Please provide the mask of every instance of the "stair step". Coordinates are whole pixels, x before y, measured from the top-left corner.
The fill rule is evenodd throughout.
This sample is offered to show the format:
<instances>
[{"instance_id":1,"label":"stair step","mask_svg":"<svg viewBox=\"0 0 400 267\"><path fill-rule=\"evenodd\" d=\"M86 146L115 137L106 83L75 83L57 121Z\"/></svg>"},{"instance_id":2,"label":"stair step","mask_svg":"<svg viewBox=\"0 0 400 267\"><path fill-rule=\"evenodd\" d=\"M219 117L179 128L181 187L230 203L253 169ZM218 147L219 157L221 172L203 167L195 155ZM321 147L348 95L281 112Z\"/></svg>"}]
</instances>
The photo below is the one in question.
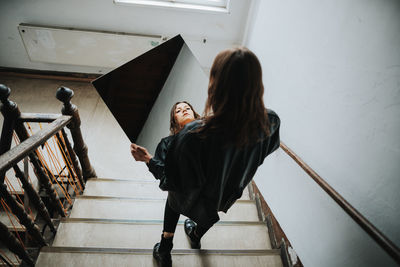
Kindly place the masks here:
<instances>
[{"instance_id":1,"label":"stair step","mask_svg":"<svg viewBox=\"0 0 400 267\"><path fill-rule=\"evenodd\" d=\"M5 258L8 262L14 266L19 266L20 262L21 262L19 258L7 248L1 244L0 245L0 252L1 256ZM0 266L9 266L7 265L6 265L0 258Z\"/></svg>"},{"instance_id":2,"label":"stair step","mask_svg":"<svg viewBox=\"0 0 400 267\"><path fill-rule=\"evenodd\" d=\"M8 213L4 211L0 211L0 222L7 226L10 231L14 231L23 232L26 230L24 225L20 224L19 220L18 219L15 215L11 213L7 214ZM36 220L31 218L37 218L37 212L36 210L32 210L34 211L30 214L28 214L31 219L34 220ZM11 222L10 220L11 218ZM15 226L15 230L14 228Z\"/></svg>"},{"instance_id":3,"label":"stair step","mask_svg":"<svg viewBox=\"0 0 400 267\"><path fill-rule=\"evenodd\" d=\"M120 197L125 197L148 198L155 198L166 199L167 195L167 192L160 190L158 186L158 181L154 179L147 181L131 181L127 180L107 179L97 178L99 179L94 179L88 180L86 184L86 188L84 194L86 196L97 196Z\"/></svg>"},{"instance_id":4,"label":"stair step","mask_svg":"<svg viewBox=\"0 0 400 267\"><path fill-rule=\"evenodd\" d=\"M15 176L15 172L12 168L8 170L7 171L5 175L7 178L8 182L4 181L4 184L6 184L9 192L14 195L24 195L24 190L22 187L20 180ZM28 164L28 176L29 176L28 180L32 185L37 192L39 189L39 183L35 174L32 168L31 164ZM19 161L18 165L21 171L24 172L24 166L23 161Z\"/></svg>"},{"instance_id":5,"label":"stair step","mask_svg":"<svg viewBox=\"0 0 400 267\"><path fill-rule=\"evenodd\" d=\"M154 179L150 179L141 181L135 180L109 179L101 178L96 179L91 179L87 181L86 188L84 194L86 196L97 196L120 197L150 198L155 198L166 199L168 193L159 189L159 181ZM247 187L243 192L241 199L250 199Z\"/></svg>"},{"instance_id":6,"label":"stair step","mask_svg":"<svg viewBox=\"0 0 400 267\"><path fill-rule=\"evenodd\" d=\"M75 219L64 219L60 224L57 235L52 246L85 247L100 247L123 248L152 248L156 242L159 242L163 226L163 221L140 221L134 222ZM202 248L207 249L271 249L267 226L261 222L253 223L231 222L216 223L206 234L202 239ZM183 221L179 221L174 239L174 248L181 249L190 249L190 245L184 231Z\"/></svg>"},{"instance_id":7,"label":"stair step","mask_svg":"<svg viewBox=\"0 0 400 267\"><path fill-rule=\"evenodd\" d=\"M17 231L25 231L25 227L19 223L18 219L17 219L12 215L14 214L9 214L10 218L5 211L1 211L0 214L0 222L7 226L7 227L10 231L14 231L14 229L13 225L14 225ZM11 218L11 222L10 220Z\"/></svg>"},{"instance_id":8,"label":"stair step","mask_svg":"<svg viewBox=\"0 0 400 267\"><path fill-rule=\"evenodd\" d=\"M152 249L121 249L99 248L43 247L37 261L36 266L49 267L58 266L56 267L71 266L77 267L104 266L156 266L156 263L152 256ZM235 267L254 266L283 267L280 256L279 250L180 250L173 250L172 253L173 266L177 267L184 266L224 266Z\"/></svg>"},{"instance_id":9,"label":"stair step","mask_svg":"<svg viewBox=\"0 0 400 267\"><path fill-rule=\"evenodd\" d=\"M75 199L74 206L71 213L70 218L85 218L108 219L147 220L163 220L165 204L165 200L155 199L142 199L126 198L96 197L80 196ZM228 211L226 214L222 212L218 213L222 221L259 221L255 202L250 200L238 200Z\"/></svg>"}]
</instances>

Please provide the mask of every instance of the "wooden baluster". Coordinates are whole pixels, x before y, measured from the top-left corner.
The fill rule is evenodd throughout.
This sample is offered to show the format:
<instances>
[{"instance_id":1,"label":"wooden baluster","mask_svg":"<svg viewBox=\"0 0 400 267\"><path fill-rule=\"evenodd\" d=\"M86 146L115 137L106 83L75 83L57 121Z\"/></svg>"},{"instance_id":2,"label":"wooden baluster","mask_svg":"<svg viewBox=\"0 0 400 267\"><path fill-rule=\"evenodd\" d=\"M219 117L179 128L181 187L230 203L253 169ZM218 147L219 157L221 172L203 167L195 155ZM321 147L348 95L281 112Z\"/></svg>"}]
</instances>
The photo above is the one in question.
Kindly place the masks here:
<instances>
[{"instance_id":1,"label":"wooden baluster","mask_svg":"<svg viewBox=\"0 0 400 267\"><path fill-rule=\"evenodd\" d=\"M46 175L42 167L39 162L37 151L29 155L31 161L34 166L34 170L37 176L39 181L44 187L47 193L50 197L52 204L59 214L63 217L65 217L65 212L56 193L54 186L52 186L50 182L50 178ZM3 104L1 111L3 115L5 120L13 118L20 118L21 113L17 105L13 102L8 99L8 97L10 94L10 89L4 85L0 85L0 99ZM29 138L29 135L27 131L22 122L17 120L15 124L15 131L19 138L21 142ZM0 179L3 175L5 174L0 174Z\"/></svg>"},{"instance_id":2,"label":"wooden baluster","mask_svg":"<svg viewBox=\"0 0 400 267\"><path fill-rule=\"evenodd\" d=\"M41 165L38 157L36 153L30 153L29 157L34 167L34 170L38 179L43 186L47 194L50 198L53 206L56 209L57 213L63 217L67 217L66 216L64 209L61 204L60 200L56 192L55 187L55 186L51 184L50 179L50 178L46 173L44 169Z\"/></svg>"},{"instance_id":3,"label":"wooden baluster","mask_svg":"<svg viewBox=\"0 0 400 267\"><path fill-rule=\"evenodd\" d=\"M33 204L41 216L46 222L49 227L55 235L56 231L54 224L52 222L48 211L44 204L39 195L34 189L32 185L27 179L20 169L19 169L18 165L16 165L13 167L16 173L16 175L20 180L22 184L22 186L27 194L29 199Z\"/></svg>"},{"instance_id":4,"label":"wooden baluster","mask_svg":"<svg viewBox=\"0 0 400 267\"><path fill-rule=\"evenodd\" d=\"M0 222L0 239L1 243L5 244L8 249L15 254L21 259L26 262L29 266L34 266L34 263L30 256L27 253L21 244L13 234L8 230L7 226Z\"/></svg>"},{"instance_id":5,"label":"wooden baluster","mask_svg":"<svg viewBox=\"0 0 400 267\"><path fill-rule=\"evenodd\" d=\"M68 88L64 87L60 87L57 91L56 96L57 99L64 103L62 110L62 115L69 115L73 117L72 122L66 126L70 129L73 141L74 141L74 146L73 148L78 157L82 167L83 177L84 181L86 182L88 178L97 177L95 171L91 165L89 160L88 153L88 149L83 139L80 127L81 123L78 108L70 102L70 101L74 94L72 90Z\"/></svg>"},{"instance_id":6,"label":"wooden baluster","mask_svg":"<svg viewBox=\"0 0 400 267\"><path fill-rule=\"evenodd\" d=\"M81 170L79 166L79 163L74 152L66 134L63 128L61 131L63 138L65 142L65 146L58 132L56 135L59 143L60 149L63 149L65 152L65 156L62 152L62 155L66 163L68 162L67 154L67 152L70 157L76 174L80 184L82 185L82 189L83 191L85 185L83 181L82 174ZM71 175L72 178L73 176L73 172L68 164L67 165L67 166Z\"/></svg>"},{"instance_id":7,"label":"wooden baluster","mask_svg":"<svg viewBox=\"0 0 400 267\"><path fill-rule=\"evenodd\" d=\"M67 149L71 158L74 168L79 180L81 183L83 190L85 187L85 183L83 179L81 167L80 168L79 162L73 149L72 150L72 146L68 138L68 136L64 129L61 130L62 134L62 135L67 147Z\"/></svg>"},{"instance_id":8,"label":"wooden baluster","mask_svg":"<svg viewBox=\"0 0 400 267\"><path fill-rule=\"evenodd\" d=\"M25 211L24 207L19 203L16 200L9 192L6 185L2 184L1 186L0 184L0 195L11 209L12 213L16 215L20 223L25 226L29 234L37 241L39 245L43 246L47 245L43 237L40 232L39 228L28 215Z\"/></svg>"},{"instance_id":9,"label":"wooden baluster","mask_svg":"<svg viewBox=\"0 0 400 267\"><path fill-rule=\"evenodd\" d=\"M57 144L60 150L60 151L65 163L65 167L67 168L71 179L74 179L73 172L71 167L68 163L67 151L66 150L65 146L60 137L60 135L59 133L55 133L57 134L55 135L58 141L58 144ZM64 169L58 174L61 175ZM76 189L78 189L79 190L78 186ZM68 190L68 186L67 184L67 188ZM64 152L64 153L62 152L63 150ZM71 186L73 186L72 183Z\"/></svg>"}]
</instances>

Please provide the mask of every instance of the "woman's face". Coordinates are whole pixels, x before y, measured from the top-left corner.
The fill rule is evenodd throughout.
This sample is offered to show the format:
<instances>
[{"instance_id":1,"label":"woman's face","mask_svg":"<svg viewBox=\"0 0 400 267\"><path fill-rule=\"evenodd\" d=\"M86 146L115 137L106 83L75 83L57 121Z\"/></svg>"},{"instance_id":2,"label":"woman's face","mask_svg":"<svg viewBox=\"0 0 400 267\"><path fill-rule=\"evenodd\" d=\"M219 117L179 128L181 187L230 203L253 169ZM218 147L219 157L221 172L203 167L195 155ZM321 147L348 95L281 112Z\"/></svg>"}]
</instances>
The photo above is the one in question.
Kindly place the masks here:
<instances>
[{"instance_id":1,"label":"woman's face","mask_svg":"<svg viewBox=\"0 0 400 267\"><path fill-rule=\"evenodd\" d=\"M193 111L189 105L185 103L180 103L176 106L175 111L175 118L179 125L183 126L188 123L194 120L194 115Z\"/></svg>"}]
</instances>

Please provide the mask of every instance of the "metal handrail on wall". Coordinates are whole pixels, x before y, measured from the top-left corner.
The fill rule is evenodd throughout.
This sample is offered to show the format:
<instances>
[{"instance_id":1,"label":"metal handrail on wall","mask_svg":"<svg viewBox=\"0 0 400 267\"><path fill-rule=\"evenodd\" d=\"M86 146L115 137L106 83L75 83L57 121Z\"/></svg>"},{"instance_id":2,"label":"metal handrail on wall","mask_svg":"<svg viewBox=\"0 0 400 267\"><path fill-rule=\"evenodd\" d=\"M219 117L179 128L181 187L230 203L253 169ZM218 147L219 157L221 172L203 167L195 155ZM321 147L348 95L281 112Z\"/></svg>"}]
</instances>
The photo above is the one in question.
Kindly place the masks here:
<instances>
[{"instance_id":1,"label":"metal handrail on wall","mask_svg":"<svg viewBox=\"0 0 400 267\"><path fill-rule=\"evenodd\" d=\"M359 212L352 206L334 189L323 179L309 166L297 155L291 150L281 141L280 146L290 157L294 159L303 170L330 196L338 205L342 207L347 214L368 233L368 235L374 239L379 245L382 248L398 263L400 264L400 249L389 239L382 233L370 222Z\"/></svg>"}]
</instances>

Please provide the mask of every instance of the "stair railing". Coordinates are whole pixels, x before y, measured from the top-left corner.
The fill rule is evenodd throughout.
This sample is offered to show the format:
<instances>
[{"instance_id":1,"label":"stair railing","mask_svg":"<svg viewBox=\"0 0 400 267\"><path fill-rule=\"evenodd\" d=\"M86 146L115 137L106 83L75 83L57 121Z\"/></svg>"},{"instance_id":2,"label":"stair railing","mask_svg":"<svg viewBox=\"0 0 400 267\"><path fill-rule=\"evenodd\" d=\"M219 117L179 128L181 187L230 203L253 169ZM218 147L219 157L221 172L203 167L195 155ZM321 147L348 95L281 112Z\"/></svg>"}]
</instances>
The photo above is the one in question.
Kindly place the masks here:
<instances>
[{"instance_id":1,"label":"stair railing","mask_svg":"<svg viewBox=\"0 0 400 267\"><path fill-rule=\"evenodd\" d=\"M308 175L338 204L338 205L344 209L344 210L363 230L379 244L379 246L385 250L387 254L391 256L396 262L400 264L400 251L398 247L388 238L382 233L370 222L358 211L352 206L334 189L323 179L309 166L297 155L282 142L281 141L280 146Z\"/></svg>"},{"instance_id":2,"label":"stair railing","mask_svg":"<svg viewBox=\"0 0 400 267\"><path fill-rule=\"evenodd\" d=\"M56 96L58 100L63 101L64 105L62 109L62 114L72 116L72 122L66 126L71 130L72 139L74 140L74 150L78 157L82 167L83 177L85 181L89 178L97 177L95 171L92 167L88 155L88 149L83 139L82 134L80 128L81 122L79 114L78 108L70 102L71 98L74 96L74 92L70 89L65 87L60 87L57 91Z\"/></svg>"},{"instance_id":3,"label":"stair railing","mask_svg":"<svg viewBox=\"0 0 400 267\"><path fill-rule=\"evenodd\" d=\"M66 217L66 211L56 191L56 187L52 183L48 167L42 163L41 155L38 148L43 145L51 138L55 138L62 153L62 158L72 164L65 164L69 172L68 180L75 173L76 181L71 181L81 186L76 188L79 194L83 192L85 182L91 177L96 177L96 173L92 167L88 158L87 149L82 137L78 109L70 101L73 95L73 91L65 87L59 88L56 97L65 103L61 112L65 115L55 114L43 114L21 113L17 105L8 99L11 91L8 87L0 84L0 99L2 103L1 109L4 119L0 142L0 201L7 205L11 212L15 215L31 237L40 247L48 245L34 220L29 216L24 207L12 195L4 182L6 173L11 168L15 170L15 175L20 181L29 200L52 233L56 234L56 228L50 216L54 210L61 217ZM30 266L34 266L34 261L22 244L14 234L10 232L7 226L0 222L0 240L7 248ZM28 156L40 185L46 193L50 207L46 207L40 194L28 180L27 175L16 164ZM49 123L47 127L30 136L24 124L30 122L45 122ZM64 127L69 127L74 143L74 149L68 139ZM11 148L14 131L21 143ZM7 264L11 264L2 257L0 258ZM58 180L64 178L58 173ZM80 161L81 169L77 157Z\"/></svg>"}]
</instances>

